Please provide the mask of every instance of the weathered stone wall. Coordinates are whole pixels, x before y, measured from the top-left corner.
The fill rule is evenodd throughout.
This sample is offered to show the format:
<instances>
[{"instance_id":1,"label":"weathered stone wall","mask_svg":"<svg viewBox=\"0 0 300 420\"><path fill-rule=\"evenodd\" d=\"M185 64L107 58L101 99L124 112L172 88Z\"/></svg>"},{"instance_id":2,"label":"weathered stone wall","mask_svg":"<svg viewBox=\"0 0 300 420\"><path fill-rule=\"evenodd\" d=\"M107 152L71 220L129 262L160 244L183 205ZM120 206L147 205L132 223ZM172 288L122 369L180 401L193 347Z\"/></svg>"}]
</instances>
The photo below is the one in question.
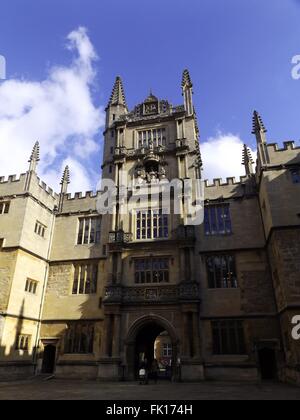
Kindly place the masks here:
<instances>
[{"instance_id":1,"label":"weathered stone wall","mask_svg":"<svg viewBox=\"0 0 300 420\"><path fill-rule=\"evenodd\" d=\"M74 272L74 268L72 264L63 263L59 264L50 264L49 271L47 287L47 295L52 295L56 294L57 298L69 296L72 290L72 283Z\"/></svg>"},{"instance_id":2,"label":"weathered stone wall","mask_svg":"<svg viewBox=\"0 0 300 420\"><path fill-rule=\"evenodd\" d=\"M259 248L263 248L265 245L265 240L259 205L258 197L244 198L240 197L237 201L234 197L225 201L226 204L230 204L230 211L232 226L232 234L224 235L218 235L206 236L204 224L196 228L199 233L197 247L200 252L213 252L227 250L234 250ZM222 187L214 188L215 187L210 187L205 190L207 194L211 194L211 200L216 200L222 198L224 192Z\"/></svg>"},{"instance_id":3,"label":"weathered stone wall","mask_svg":"<svg viewBox=\"0 0 300 420\"><path fill-rule=\"evenodd\" d=\"M299 341L295 341L292 337L292 330L294 326L292 323L293 316L300 316L300 244L299 229L286 228L278 230L272 232L268 248L277 303L280 314L280 324L283 349L285 354L285 359L283 360L280 372L280 380L300 384L299 368L300 364L300 352Z\"/></svg>"},{"instance_id":4,"label":"weathered stone wall","mask_svg":"<svg viewBox=\"0 0 300 420\"><path fill-rule=\"evenodd\" d=\"M201 315L207 317L215 317L244 316L250 314L274 314L276 310L275 300L270 272L266 254L264 250L251 251L243 250L234 252L224 250L224 254L228 253L235 256L237 275L238 289L209 289L206 265L206 253L202 258L198 260L197 277L201 285L201 297L202 301L201 308Z\"/></svg>"},{"instance_id":5,"label":"weathered stone wall","mask_svg":"<svg viewBox=\"0 0 300 420\"><path fill-rule=\"evenodd\" d=\"M10 294L11 285L13 277L16 260L16 251L5 251L0 249L0 307L0 312L5 312L7 308Z\"/></svg>"},{"instance_id":6,"label":"weathered stone wall","mask_svg":"<svg viewBox=\"0 0 300 420\"><path fill-rule=\"evenodd\" d=\"M282 310L288 305L300 305L300 254L300 229L281 229L283 230L274 231L272 235L268 249L273 273L273 278L279 309Z\"/></svg>"},{"instance_id":7,"label":"weathered stone wall","mask_svg":"<svg viewBox=\"0 0 300 420\"><path fill-rule=\"evenodd\" d=\"M64 320L97 319L101 319L103 316L103 309L99 307L99 300L103 297L104 281L104 261L100 261L98 271L98 282L97 293L93 295L73 295L72 292L74 277L74 265L72 262L56 263L50 265L46 296L43 314L43 319L55 321ZM86 261L82 261L82 263L89 263Z\"/></svg>"},{"instance_id":8,"label":"weathered stone wall","mask_svg":"<svg viewBox=\"0 0 300 420\"><path fill-rule=\"evenodd\" d=\"M273 170L271 169L263 173L262 176L260 188L260 204L265 228L266 236L270 235L272 228L288 227L292 226L299 227L300 197L300 188L298 183L293 183L291 174L289 170L285 168ZM300 161L300 154L298 160L298 165Z\"/></svg>"},{"instance_id":9,"label":"weathered stone wall","mask_svg":"<svg viewBox=\"0 0 300 420\"><path fill-rule=\"evenodd\" d=\"M242 272L240 285L241 289L241 308L244 313L266 313L274 311L275 313L275 301L272 286L271 278L269 270L259 271L254 269L253 271L246 271Z\"/></svg>"}]
</instances>

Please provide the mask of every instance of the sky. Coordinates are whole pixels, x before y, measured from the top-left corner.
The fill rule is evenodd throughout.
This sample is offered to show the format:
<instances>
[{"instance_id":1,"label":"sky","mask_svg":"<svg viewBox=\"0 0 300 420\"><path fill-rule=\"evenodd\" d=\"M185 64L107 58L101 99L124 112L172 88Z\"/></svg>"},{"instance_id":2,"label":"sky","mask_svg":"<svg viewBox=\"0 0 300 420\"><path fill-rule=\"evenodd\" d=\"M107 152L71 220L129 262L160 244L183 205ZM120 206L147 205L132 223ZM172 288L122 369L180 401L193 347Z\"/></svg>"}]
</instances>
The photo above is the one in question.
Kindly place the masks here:
<instances>
[{"instance_id":1,"label":"sky","mask_svg":"<svg viewBox=\"0 0 300 420\"><path fill-rule=\"evenodd\" d=\"M129 108L143 101L151 89L155 95L176 105L182 104L181 85L182 70L189 68L194 85L194 97L201 133L201 147L204 165L204 179L244 175L241 165L242 145L247 143L255 156L256 148L255 139L251 133L253 109L259 110L268 129L268 141L281 143L287 140L299 141L300 134L299 125L300 81L292 78L293 57L300 54L300 0L292 0L101 0L1 0L0 13L0 55L5 57L7 65L6 80L0 81L0 176L25 172L28 166L27 162L35 141L39 140L41 147L41 160L38 171L41 178L57 191L64 166L69 163L71 171L70 191L95 190L101 171L105 110L116 75L122 76Z\"/></svg>"}]
</instances>

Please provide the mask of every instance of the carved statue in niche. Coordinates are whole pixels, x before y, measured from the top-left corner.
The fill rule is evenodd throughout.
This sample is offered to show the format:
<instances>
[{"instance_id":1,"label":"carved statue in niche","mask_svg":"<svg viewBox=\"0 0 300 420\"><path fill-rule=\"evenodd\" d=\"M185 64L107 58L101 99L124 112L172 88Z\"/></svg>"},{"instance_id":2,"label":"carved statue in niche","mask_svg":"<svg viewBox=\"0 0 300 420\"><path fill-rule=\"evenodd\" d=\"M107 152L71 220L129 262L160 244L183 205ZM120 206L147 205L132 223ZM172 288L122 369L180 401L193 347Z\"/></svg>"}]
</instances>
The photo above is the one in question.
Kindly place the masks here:
<instances>
[{"instance_id":1,"label":"carved statue in niche","mask_svg":"<svg viewBox=\"0 0 300 420\"><path fill-rule=\"evenodd\" d=\"M150 152L153 152L154 150L154 143L152 138L150 139L149 140L148 145L149 143L149 148Z\"/></svg>"},{"instance_id":2,"label":"carved statue in niche","mask_svg":"<svg viewBox=\"0 0 300 420\"><path fill-rule=\"evenodd\" d=\"M147 174L147 181L150 183L157 182L158 180L158 175L157 171L153 168L151 168L149 172Z\"/></svg>"},{"instance_id":3,"label":"carved statue in niche","mask_svg":"<svg viewBox=\"0 0 300 420\"><path fill-rule=\"evenodd\" d=\"M142 166L137 166L135 170L135 177L139 183L145 182L146 178L146 172L144 167Z\"/></svg>"},{"instance_id":4,"label":"carved statue in niche","mask_svg":"<svg viewBox=\"0 0 300 420\"><path fill-rule=\"evenodd\" d=\"M166 178L166 171L163 165L160 170L159 176L161 180L167 179Z\"/></svg>"},{"instance_id":5,"label":"carved statue in niche","mask_svg":"<svg viewBox=\"0 0 300 420\"><path fill-rule=\"evenodd\" d=\"M152 164L150 164L150 162L143 164L140 160L138 163L135 169L135 179L136 177L138 183L153 183L158 182L161 180L166 180L166 171L165 166L167 166L167 163L162 159L160 163L156 162L152 162Z\"/></svg>"}]
</instances>

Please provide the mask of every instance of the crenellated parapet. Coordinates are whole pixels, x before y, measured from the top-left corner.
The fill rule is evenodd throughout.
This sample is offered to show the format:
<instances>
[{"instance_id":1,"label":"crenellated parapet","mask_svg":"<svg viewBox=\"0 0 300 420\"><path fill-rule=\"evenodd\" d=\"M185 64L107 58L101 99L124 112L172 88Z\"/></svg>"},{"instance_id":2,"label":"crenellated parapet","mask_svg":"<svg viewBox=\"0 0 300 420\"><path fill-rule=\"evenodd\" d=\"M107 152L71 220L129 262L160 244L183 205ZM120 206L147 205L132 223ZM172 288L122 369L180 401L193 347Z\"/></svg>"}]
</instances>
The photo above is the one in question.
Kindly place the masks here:
<instances>
[{"instance_id":1,"label":"crenellated parapet","mask_svg":"<svg viewBox=\"0 0 300 420\"><path fill-rule=\"evenodd\" d=\"M50 187L38 177L37 176L38 184L39 188L44 192L46 193L46 197L50 197L55 201L57 201L59 197L59 195Z\"/></svg>"},{"instance_id":2,"label":"crenellated parapet","mask_svg":"<svg viewBox=\"0 0 300 420\"><path fill-rule=\"evenodd\" d=\"M25 173L19 175L15 175L17 174L6 176L1 176L0 179L0 184L11 183L19 182L23 180L26 175L26 173L24 174Z\"/></svg>"},{"instance_id":3,"label":"crenellated parapet","mask_svg":"<svg viewBox=\"0 0 300 420\"><path fill-rule=\"evenodd\" d=\"M274 151L281 152L289 150L300 150L300 146L297 146L295 142L296 141L284 141L283 143L283 147L280 148L278 144L279 143L271 143L267 144L267 146L269 149L273 149Z\"/></svg>"},{"instance_id":4,"label":"crenellated parapet","mask_svg":"<svg viewBox=\"0 0 300 420\"><path fill-rule=\"evenodd\" d=\"M239 181L236 180L236 177L227 177L225 182L222 178L218 178L214 179L211 183L209 180L205 180L205 187L207 188L216 187L220 187L234 185L239 185L243 184L248 181L249 181L249 177L245 176L241 176Z\"/></svg>"},{"instance_id":5,"label":"crenellated parapet","mask_svg":"<svg viewBox=\"0 0 300 420\"><path fill-rule=\"evenodd\" d=\"M204 181L205 191L205 200L216 200L220 198L227 199L240 197L240 198L251 195L255 195L257 191L256 188L255 178L251 176L243 176L237 181L235 177L228 177L225 182L222 178L214 179L211 183L207 180Z\"/></svg>"},{"instance_id":6,"label":"crenellated parapet","mask_svg":"<svg viewBox=\"0 0 300 420\"><path fill-rule=\"evenodd\" d=\"M95 192L91 191L86 192L77 192L74 194L66 194L64 197L63 206L61 212L62 213L91 212L95 212L97 209L97 201L103 193L99 191Z\"/></svg>"},{"instance_id":7,"label":"crenellated parapet","mask_svg":"<svg viewBox=\"0 0 300 420\"><path fill-rule=\"evenodd\" d=\"M7 177L0 177L0 198L21 196L24 195L30 195L47 207L52 210L57 203L59 198L58 194L36 175L35 173L31 174L31 181L30 185L28 189L26 189L26 186L29 174L28 173L24 173L20 175L10 175Z\"/></svg>"},{"instance_id":8,"label":"crenellated parapet","mask_svg":"<svg viewBox=\"0 0 300 420\"><path fill-rule=\"evenodd\" d=\"M293 141L285 141L282 148L278 143L270 143L266 145L270 162L269 165L273 166L274 165L286 165L290 164L299 163L300 165L300 147Z\"/></svg>"},{"instance_id":9,"label":"crenellated parapet","mask_svg":"<svg viewBox=\"0 0 300 420\"><path fill-rule=\"evenodd\" d=\"M24 174L18 175L9 175L8 177L2 176L0 178L0 197L11 196L21 194L25 191L24 190L27 174L22 173Z\"/></svg>"},{"instance_id":10,"label":"crenellated parapet","mask_svg":"<svg viewBox=\"0 0 300 420\"><path fill-rule=\"evenodd\" d=\"M75 192L74 194L68 193L70 194L66 194L66 200L72 201L79 200L82 202L82 200L88 199L91 198L98 198L101 194L100 190L96 192L92 191L88 191L86 192Z\"/></svg>"}]
</instances>

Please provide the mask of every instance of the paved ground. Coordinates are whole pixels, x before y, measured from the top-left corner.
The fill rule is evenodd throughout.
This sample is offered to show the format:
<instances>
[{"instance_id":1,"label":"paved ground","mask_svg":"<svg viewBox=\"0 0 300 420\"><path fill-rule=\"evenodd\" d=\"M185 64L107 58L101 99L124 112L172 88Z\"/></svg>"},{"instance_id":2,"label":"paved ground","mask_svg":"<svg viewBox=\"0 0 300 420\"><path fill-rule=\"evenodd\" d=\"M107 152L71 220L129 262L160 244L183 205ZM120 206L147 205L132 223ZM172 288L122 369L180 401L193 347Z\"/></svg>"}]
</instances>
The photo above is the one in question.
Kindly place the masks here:
<instances>
[{"instance_id":1,"label":"paved ground","mask_svg":"<svg viewBox=\"0 0 300 420\"><path fill-rule=\"evenodd\" d=\"M34 379L35 380L5 383L0 383L0 400L61 400L65 399L72 400L159 400L271 400L300 400L300 388L287 385L270 383L255 385L250 384L230 383L208 382L196 384L160 383L156 385L141 386L135 383L113 383L105 384L96 382L56 380L46 381Z\"/></svg>"}]
</instances>

